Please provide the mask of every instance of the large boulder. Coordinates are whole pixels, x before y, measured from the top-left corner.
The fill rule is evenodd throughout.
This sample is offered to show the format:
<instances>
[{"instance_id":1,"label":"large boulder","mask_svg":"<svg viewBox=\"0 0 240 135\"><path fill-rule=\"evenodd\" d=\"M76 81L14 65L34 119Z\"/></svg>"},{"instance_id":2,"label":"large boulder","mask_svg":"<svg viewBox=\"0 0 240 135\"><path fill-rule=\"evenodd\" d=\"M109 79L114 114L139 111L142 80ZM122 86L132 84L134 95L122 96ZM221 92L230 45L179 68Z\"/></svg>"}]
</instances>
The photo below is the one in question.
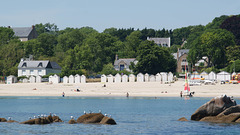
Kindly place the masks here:
<instances>
[{"instance_id":1,"label":"large boulder","mask_svg":"<svg viewBox=\"0 0 240 135\"><path fill-rule=\"evenodd\" d=\"M103 119L104 115L101 113L88 113L90 114L85 114L81 116L77 119L77 123L101 123L99 122Z\"/></svg>"},{"instance_id":2,"label":"large boulder","mask_svg":"<svg viewBox=\"0 0 240 135\"><path fill-rule=\"evenodd\" d=\"M235 106L236 104L236 100L235 102L232 98L225 95L217 97L216 97L212 99L208 102L206 103L196 110L194 114L192 114L191 119L191 120L195 120L198 121L205 117L210 116L216 116L222 112L226 109L232 106Z\"/></svg>"},{"instance_id":3,"label":"large boulder","mask_svg":"<svg viewBox=\"0 0 240 135\"><path fill-rule=\"evenodd\" d=\"M68 123L71 124L76 124L77 123L74 119L70 119Z\"/></svg>"},{"instance_id":4,"label":"large boulder","mask_svg":"<svg viewBox=\"0 0 240 135\"><path fill-rule=\"evenodd\" d=\"M103 117L103 118L100 122L100 124L115 125L116 125L116 124L115 120L109 117L105 117L107 116Z\"/></svg>"},{"instance_id":5,"label":"large boulder","mask_svg":"<svg viewBox=\"0 0 240 135\"><path fill-rule=\"evenodd\" d=\"M0 122L6 122L8 121L4 118L0 118Z\"/></svg>"},{"instance_id":6,"label":"large boulder","mask_svg":"<svg viewBox=\"0 0 240 135\"><path fill-rule=\"evenodd\" d=\"M58 117L60 116L53 116L52 119L53 122L64 122Z\"/></svg>"},{"instance_id":7,"label":"large boulder","mask_svg":"<svg viewBox=\"0 0 240 135\"><path fill-rule=\"evenodd\" d=\"M177 120L179 121L189 121L184 117L182 117Z\"/></svg>"}]
</instances>

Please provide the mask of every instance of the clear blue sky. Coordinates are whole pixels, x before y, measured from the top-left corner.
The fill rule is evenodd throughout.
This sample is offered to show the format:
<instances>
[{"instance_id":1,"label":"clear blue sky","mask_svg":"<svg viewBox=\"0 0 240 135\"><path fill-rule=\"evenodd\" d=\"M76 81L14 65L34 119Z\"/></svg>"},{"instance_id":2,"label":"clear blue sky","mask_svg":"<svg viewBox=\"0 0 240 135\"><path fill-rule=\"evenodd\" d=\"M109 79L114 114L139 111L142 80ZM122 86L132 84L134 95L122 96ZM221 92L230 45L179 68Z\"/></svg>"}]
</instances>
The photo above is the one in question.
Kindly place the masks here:
<instances>
[{"instance_id":1,"label":"clear blue sky","mask_svg":"<svg viewBox=\"0 0 240 135\"><path fill-rule=\"evenodd\" d=\"M0 26L24 27L28 27L34 24L44 23L43 24L50 22L57 25L61 30L67 28L65 27L80 28L86 26L92 27L100 32L107 28L113 27L118 28L136 28L142 29L146 27L156 29L174 29L184 27L191 25L198 25L200 24L205 25L212 21L216 17L223 15L235 15L240 14L240 0L7 0L1 1L0 16Z\"/></svg>"}]
</instances>

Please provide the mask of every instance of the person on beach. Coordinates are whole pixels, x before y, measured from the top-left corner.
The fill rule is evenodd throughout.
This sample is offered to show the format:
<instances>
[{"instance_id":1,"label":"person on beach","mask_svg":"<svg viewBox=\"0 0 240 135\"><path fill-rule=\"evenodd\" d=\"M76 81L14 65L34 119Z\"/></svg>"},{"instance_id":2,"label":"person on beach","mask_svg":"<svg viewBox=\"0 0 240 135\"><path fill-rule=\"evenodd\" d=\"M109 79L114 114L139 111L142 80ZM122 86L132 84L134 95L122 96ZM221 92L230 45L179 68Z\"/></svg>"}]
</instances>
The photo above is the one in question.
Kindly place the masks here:
<instances>
[{"instance_id":1,"label":"person on beach","mask_svg":"<svg viewBox=\"0 0 240 135\"><path fill-rule=\"evenodd\" d=\"M180 97L182 97L182 90L180 93Z\"/></svg>"},{"instance_id":2,"label":"person on beach","mask_svg":"<svg viewBox=\"0 0 240 135\"><path fill-rule=\"evenodd\" d=\"M126 97L129 97L129 93L127 91Z\"/></svg>"},{"instance_id":3,"label":"person on beach","mask_svg":"<svg viewBox=\"0 0 240 135\"><path fill-rule=\"evenodd\" d=\"M62 96L63 97L65 97L65 93L63 91Z\"/></svg>"}]
</instances>

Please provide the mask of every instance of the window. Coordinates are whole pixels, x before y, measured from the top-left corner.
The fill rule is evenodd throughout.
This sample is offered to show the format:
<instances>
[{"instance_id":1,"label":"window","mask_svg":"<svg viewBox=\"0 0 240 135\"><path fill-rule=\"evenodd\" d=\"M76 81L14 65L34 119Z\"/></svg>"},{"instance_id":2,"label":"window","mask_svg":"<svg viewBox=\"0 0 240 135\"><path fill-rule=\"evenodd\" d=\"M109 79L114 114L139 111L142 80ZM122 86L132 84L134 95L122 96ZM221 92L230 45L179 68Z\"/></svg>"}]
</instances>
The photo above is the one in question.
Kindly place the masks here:
<instances>
[{"instance_id":1,"label":"window","mask_svg":"<svg viewBox=\"0 0 240 135\"><path fill-rule=\"evenodd\" d=\"M124 65L120 65L120 71L124 70Z\"/></svg>"},{"instance_id":2,"label":"window","mask_svg":"<svg viewBox=\"0 0 240 135\"><path fill-rule=\"evenodd\" d=\"M27 63L25 61L22 66L23 67L27 67Z\"/></svg>"},{"instance_id":3,"label":"window","mask_svg":"<svg viewBox=\"0 0 240 135\"><path fill-rule=\"evenodd\" d=\"M38 75L42 75L42 70L38 70Z\"/></svg>"},{"instance_id":4,"label":"window","mask_svg":"<svg viewBox=\"0 0 240 135\"><path fill-rule=\"evenodd\" d=\"M34 70L30 70L30 75L34 75Z\"/></svg>"},{"instance_id":5,"label":"window","mask_svg":"<svg viewBox=\"0 0 240 135\"><path fill-rule=\"evenodd\" d=\"M186 59L182 59L182 62L186 62Z\"/></svg>"},{"instance_id":6,"label":"window","mask_svg":"<svg viewBox=\"0 0 240 135\"><path fill-rule=\"evenodd\" d=\"M42 64L42 63L41 61L38 65L38 67L43 67Z\"/></svg>"},{"instance_id":7,"label":"window","mask_svg":"<svg viewBox=\"0 0 240 135\"><path fill-rule=\"evenodd\" d=\"M26 75L26 70L22 70L22 75Z\"/></svg>"}]
</instances>

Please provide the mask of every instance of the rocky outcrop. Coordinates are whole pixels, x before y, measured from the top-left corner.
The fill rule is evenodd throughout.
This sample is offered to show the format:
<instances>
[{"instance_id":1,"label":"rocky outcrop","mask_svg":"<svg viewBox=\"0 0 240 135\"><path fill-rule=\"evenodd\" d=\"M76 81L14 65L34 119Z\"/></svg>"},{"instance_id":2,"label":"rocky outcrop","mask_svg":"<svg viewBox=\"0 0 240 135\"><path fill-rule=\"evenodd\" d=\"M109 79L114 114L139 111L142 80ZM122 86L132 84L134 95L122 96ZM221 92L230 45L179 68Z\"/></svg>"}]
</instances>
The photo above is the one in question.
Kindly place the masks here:
<instances>
[{"instance_id":1,"label":"rocky outcrop","mask_svg":"<svg viewBox=\"0 0 240 135\"><path fill-rule=\"evenodd\" d=\"M191 120L195 120L198 121L205 117L212 116L216 116L228 108L232 106L236 106L236 103L232 98L225 95L217 97L216 97L212 99L208 102L206 103L196 110L194 114L192 114L191 119Z\"/></svg>"},{"instance_id":2,"label":"rocky outcrop","mask_svg":"<svg viewBox=\"0 0 240 135\"><path fill-rule=\"evenodd\" d=\"M195 111L195 113L191 116L191 120L201 121L219 123L240 123L240 105L236 105L236 103L231 97L227 97L225 94L224 96L216 97L212 99L208 102L203 105Z\"/></svg>"},{"instance_id":3,"label":"rocky outcrop","mask_svg":"<svg viewBox=\"0 0 240 135\"><path fill-rule=\"evenodd\" d=\"M6 122L8 121L4 118L0 118L0 122Z\"/></svg>"},{"instance_id":4,"label":"rocky outcrop","mask_svg":"<svg viewBox=\"0 0 240 135\"><path fill-rule=\"evenodd\" d=\"M85 114L81 116L77 119L77 123L101 123L99 122L103 119L104 115L101 113L88 113L90 114Z\"/></svg>"},{"instance_id":5,"label":"rocky outcrop","mask_svg":"<svg viewBox=\"0 0 240 135\"><path fill-rule=\"evenodd\" d=\"M178 121L188 121L185 117L181 117L183 118L178 119Z\"/></svg>"},{"instance_id":6,"label":"rocky outcrop","mask_svg":"<svg viewBox=\"0 0 240 135\"><path fill-rule=\"evenodd\" d=\"M109 117L104 116L102 113L88 113L90 114L85 114L81 116L77 119L77 123L84 123L86 124L91 123L100 124L104 124L115 125L116 124L115 120Z\"/></svg>"},{"instance_id":7,"label":"rocky outcrop","mask_svg":"<svg viewBox=\"0 0 240 135\"><path fill-rule=\"evenodd\" d=\"M21 124L49 124L55 122L64 122L57 116L53 116L49 115L48 117L42 117L28 120L20 123Z\"/></svg>"},{"instance_id":8,"label":"rocky outcrop","mask_svg":"<svg viewBox=\"0 0 240 135\"><path fill-rule=\"evenodd\" d=\"M70 119L68 123L71 124L76 124L78 122L73 119L71 119L71 121Z\"/></svg>"}]
</instances>

